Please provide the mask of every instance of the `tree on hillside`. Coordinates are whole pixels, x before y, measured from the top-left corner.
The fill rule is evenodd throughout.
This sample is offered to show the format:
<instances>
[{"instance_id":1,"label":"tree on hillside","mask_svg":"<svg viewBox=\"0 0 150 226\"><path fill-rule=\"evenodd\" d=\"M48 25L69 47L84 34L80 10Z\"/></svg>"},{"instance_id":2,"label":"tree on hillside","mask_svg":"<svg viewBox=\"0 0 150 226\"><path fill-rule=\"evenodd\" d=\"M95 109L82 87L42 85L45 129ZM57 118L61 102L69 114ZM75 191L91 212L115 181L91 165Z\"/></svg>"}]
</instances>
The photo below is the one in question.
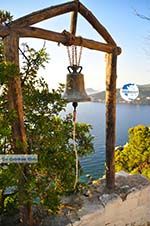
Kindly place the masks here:
<instances>
[{"instance_id":1,"label":"tree on hillside","mask_svg":"<svg viewBox=\"0 0 150 226\"><path fill-rule=\"evenodd\" d=\"M49 91L48 86L43 77L40 77L37 73L40 68L45 67L45 63L48 62L48 56L44 47L37 51L24 43L22 55L23 54L22 66L20 74L21 80L24 103L25 125L27 136L27 145L29 154L38 154L38 164L27 164L27 175L22 170L22 166L18 164L4 164L0 165L0 193L1 213L3 213L19 207L19 199L18 195L19 183L19 179L21 175L26 178L24 204L29 204L44 207L53 212L58 210L61 195L74 190L73 189L75 178L75 154L73 149L72 134L73 128L72 121L72 117L70 114L60 118L60 112L65 111L66 103L61 97L63 86L61 85L55 90ZM16 115L16 111L10 112L8 108L7 92L8 88L7 85L10 78L9 74L16 75L16 70L15 66L9 62L5 62L3 56L3 44L1 40L0 47L0 82L1 86L0 101L0 154L11 154L16 153L12 144L12 134L11 125ZM76 143L79 156L82 156L91 153L93 150L92 137L90 133L91 126L83 123L77 123ZM15 188L15 192L9 198L5 193L7 187Z\"/></svg>"},{"instance_id":2,"label":"tree on hillside","mask_svg":"<svg viewBox=\"0 0 150 226\"><path fill-rule=\"evenodd\" d=\"M129 129L129 139L128 143L124 146L123 150L116 150L115 153L115 163L116 171L124 170L124 171L135 174L135 173L139 173L145 176L150 179L150 127L148 127L143 125L139 125Z\"/></svg>"}]
</instances>

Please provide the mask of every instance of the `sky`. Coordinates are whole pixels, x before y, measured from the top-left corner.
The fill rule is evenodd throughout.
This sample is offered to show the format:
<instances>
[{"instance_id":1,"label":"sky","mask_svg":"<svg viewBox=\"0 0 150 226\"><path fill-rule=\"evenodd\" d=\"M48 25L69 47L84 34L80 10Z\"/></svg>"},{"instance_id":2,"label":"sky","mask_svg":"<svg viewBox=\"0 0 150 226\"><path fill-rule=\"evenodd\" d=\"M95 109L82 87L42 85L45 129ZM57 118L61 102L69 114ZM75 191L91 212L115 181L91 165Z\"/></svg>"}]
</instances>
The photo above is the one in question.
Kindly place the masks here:
<instances>
[{"instance_id":1,"label":"sky","mask_svg":"<svg viewBox=\"0 0 150 226\"><path fill-rule=\"evenodd\" d=\"M137 17L135 11L146 16L150 16L150 0L82 0L81 2L93 13L102 25L106 28L118 45L122 49L122 53L118 56L117 77L117 87L120 88L126 83L145 84L150 83L150 63L149 65L150 57L150 21L141 19L142 18ZM50 88L57 88L59 83L65 83L67 71L67 67L69 63L66 47L62 45L58 46L58 44L54 42L46 41L46 47L50 56L50 60L45 69L39 72L45 78L48 83ZM105 54L101 52L83 48L81 60L81 64L83 68L82 72L84 75L85 84L86 88L92 88L96 90L105 90ZM67 0L28 0L24 1L14 0L6 0L0 2L0 9L10 11L14 18L16 19L30 13L50 6L68 2ZM70 23L70 13L55 17L38 24L36 26L55 31L62 32L64 29L69 31ZM103 40L100 36L80 14L78 17L77 30L77 35L97 41L103 42ZM22 42L27 42L32 47L38 50L43 46L44 40L28 38L28 39L20 39L20 48Z\"/></svg>"}]
</instances>

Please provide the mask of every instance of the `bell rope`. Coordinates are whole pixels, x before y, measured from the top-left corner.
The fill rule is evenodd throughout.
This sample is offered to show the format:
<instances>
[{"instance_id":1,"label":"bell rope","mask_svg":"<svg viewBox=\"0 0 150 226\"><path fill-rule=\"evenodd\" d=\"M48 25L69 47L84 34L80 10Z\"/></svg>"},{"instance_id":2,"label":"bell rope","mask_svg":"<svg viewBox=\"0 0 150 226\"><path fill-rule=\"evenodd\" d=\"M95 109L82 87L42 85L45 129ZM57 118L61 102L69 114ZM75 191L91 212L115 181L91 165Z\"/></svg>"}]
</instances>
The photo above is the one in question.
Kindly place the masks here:
<instances>
[{"instance_id":1,"label":"bell rope","mask_svg":"<svg viewBox=\"0 0 150 226\"><path fill-rule=\"evenodd\" d=\"M77 102L73 102L72 104L74 108L73 113L73 151L74 149L76 163L75 168L75 175L74 190L76 187L78 182L79 174L79 161L78 154L76 146L76 108L78 105L78 103Z\"/></svg>"},{"instance_id":2,"label":"bell rope","mask_svg":"<svg viewBox=\"0 0 150 226\"><path fill-rule=\"evenodd\" d=\"M66 86L65 91L63 95L63 98L67 100L68 102L72 102L72 105L74 109L73 112L73 129L72 133L73 145L73 150L75 154L75 176L74 189L76 189L79 179L79 160L78 153L76 145L76 114L77 116L76 108L78 105L78 103L76 102L90 101L90 98L86 93L84 86L84 76L85 75L81 74L82 68L82 66L80 66L81 57L82 53L82 45L80 48L79 55L78 57L77 46L73 45L71 47L67 46L67 50L69 61L70 66L67 67L69 74L67 74Z\"/></svg>"}]
</instances>

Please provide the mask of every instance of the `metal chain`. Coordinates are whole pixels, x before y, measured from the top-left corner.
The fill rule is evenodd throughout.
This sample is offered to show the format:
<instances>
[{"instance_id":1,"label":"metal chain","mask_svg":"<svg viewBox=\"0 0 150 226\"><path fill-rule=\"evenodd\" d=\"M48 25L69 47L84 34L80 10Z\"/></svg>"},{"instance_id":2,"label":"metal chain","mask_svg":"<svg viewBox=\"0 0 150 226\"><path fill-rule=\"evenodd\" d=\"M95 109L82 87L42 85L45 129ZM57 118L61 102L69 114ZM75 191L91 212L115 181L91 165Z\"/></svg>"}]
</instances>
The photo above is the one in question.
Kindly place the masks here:
<instances>
[{"instance_id":1,"label":"metal chain","mask_svg":"<svg viewBox=\"0 0 150 226\"><path fill-rule=\"evenodd\" d=\"M80 64L82 52L83 47L82 46L80 47L79 56L78 55L77 46L73 45L71 47L71 54L70 51L69 46L67 46L67 50L69 61L70 66L75 65L79 66Z\"/></svg>"},{"instance_id":2,"label":"metal chain","mask_svg":"<svg viewBox=\"0 0 150 226\"><path fill-rule=\"evenodd\" d=\"M84 46L80 46L80 50L79 55L77 66L81 65L80 64L81 58L83 47Z\"/></svg>"},{"instance_id":3,"label":"metal chain","mask_svg":"<svg viewBox=\"0 0 150 226\"><path fill-rule=\"evenodd\" d=\"M69 61L70 66L72 66L72 62L71 57L69 46L67 46L67 50Z\"/></svg>"},{"instance_id":4,"label":"metal chain","mask_svg":"<svg viewBox=\"0 0 150 226\"><path fill-rule=\"evenodd\" d=\"M72 45L72 64L73 66L75 62L74 61L74 45Z\"/></svg>"},{"instance_id":5,"label":"metal chain","mask_svg":"<svg viewBox=\"0 0 150 226\"><path fill-rule=\"evenodd\" d=\"M77 46L74 46L75 56L75 65L77 65Z\"/></svg>"}]
</instances>

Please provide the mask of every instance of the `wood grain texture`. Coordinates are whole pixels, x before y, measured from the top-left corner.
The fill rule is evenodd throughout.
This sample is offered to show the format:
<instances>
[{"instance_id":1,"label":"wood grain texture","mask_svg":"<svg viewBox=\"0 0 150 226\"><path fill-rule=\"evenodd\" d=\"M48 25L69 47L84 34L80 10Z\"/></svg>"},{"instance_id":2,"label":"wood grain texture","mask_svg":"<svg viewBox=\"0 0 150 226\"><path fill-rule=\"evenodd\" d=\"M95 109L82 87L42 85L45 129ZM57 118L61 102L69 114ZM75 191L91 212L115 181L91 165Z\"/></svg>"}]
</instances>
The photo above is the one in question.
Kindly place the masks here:
<instances>
[{"instance_id":1,"label":"wood grain texture","mask_svg":"<svg viewBox=\"0 0 150 226\"><path fill-rule=\"evenodd\" d=\"M115 165L114 154L115 149L116 129L116 82L117 74L116 76L117 61L117 57L115 54L111 53L110 54L106 54L106 184L107 188L112 189L114 189L115 183Z\"/></svg>"},{"instance_id":2,"label":"wood grain texture","mask_svg":"<svg viewBox=\"0 0 150 226\"><path fill-rule=\"evenodd\" d=\"M78 11L79 1L78 0L74 0L74 1L76 4L76 9L71 13L71 17L70 32L73 36L74 35L76 34L77 23Z\"/></svg>"},{"instance_id":3,"label":"wood grain texture","mask_svg":"<svg viewBox=\"0 0 150 226\"><path fill-rule=\"evenodd\" d=\"M115 42L111 36L105 28L89 10L81 3L77 0L75 0L70 2L54 6L49 7L42 10L37 11L20 18L12 22L6 26L0 26L0 36L5 37L15 31L21 37L30 37L41 38L61 43L65 45L77 45L92 49L109 53L115 52L118 56L121 52L121 48L117 47ZM72 11L71 21L70 32L72 36L66 33L60 33L56 32L48 31L44 29L29 27L31 25L56 16L60 15ZM100 42L79 37L75 37L77 22L78 10L81 14L93 27L104 39L108 44ZM31 34L28 33L30 29Z\"/></svg>"},{"instance_id":4,"label":"wood grain texture","mask_svg":"<svg viewBox=\"0 0 150 226\"><path fill-rule=\"evenodd\" d=\"M103 38L106 42L115 46L116 46L116 43L115 42L109 33L106 29L97 19L93 14L93 13L86 8L81 2L79 5L79 11L80 13L92 26Z\"/></svg>"},{"instance_id":5,"label":"wood grain texture","mask_svg":"<svg viewBox=\"0 0 150 226\"><path fill-rule=\"evenodd\" d=\"M8 35L9 34L9 30L6 26L0 25L0 37L4 37Z\"/></svg>"},{"instance_id":6,"label":"wood grain texture","mask_svg":"<svg viewBox=\"0 0 150 226\"><path fill-rule=\"evenodd\" d=\"M92 12L87 9L83 4L76 0L67 3L54 6L34 12L18 19L14 21L6 26L0 26L0 36L4 38L5 54L6 60L15 63L19 67L19 59L18 48L19 38L23 37L27 37L38 38L60 43L66 46L72 45L81 46L85 47L89 49L101 51L107 53L106 56L106 176L107 188L113 189L115 185L115 174L114 157L115 143L116 105L116 81L117 57L121 52L121 48L117 47L116 43L111 36L104 26L99 22ZM26 144L26 135L24 125L23 100L19 75L9 82L8 98L9 102L9 109L17 111L17 117L15 121L12 126L13 132L14 145L16 145L17 141L21 142L22 144ZM34 24L56 16L61 15L68 12L72 12L70 32L64 31L61 33L30 26ZM97 41L81 37L75 37L76 32L78 11L92 26L104 40L107 43L102 43ZM22 150L25 154L26 149Z\"/></svg>"},{"instance_id":7,"label":"wood grain texture","mask_svg":"<svg viewBox=\"0 0 150 226\"><path fill-rule=\"evenodd\" d=\"M53 17L67 13L76 9L76 3L73 1L70 2L53 6L37 11L34 12L30 14L24 16L16 20L11 23L10 24L11 27L24 27L32 25L40 22L44 20L49 19Z\"/></svg>"},{"instance_id":8,"label":"wood grain texture","mask_svg":"<svg viewBox=\"0 0 150 226\"><path fill-rule=\"evenodd\" d=\"M47 40L60 43L67 46L68 45L73 45L82 46L86 48L100 51L110 53L115 52L117 55L121 53L121 48L119 47L114 46L110 44L103 43L88 39L81 37L76 37L70 34L69 32L65 31L64 31L61 33L56 32L43 29L34 27L30 27L28 28L14 29L17 34L21 37L33 37Z\"/></svg>"},{"instance_id":9,"label":"wood grain texture","mask_svg":"<svg viewBox=\"0 0 150 226\"><path fill-rule=\"evenodd\" d=\"M14 76L16 77L12 77L8 84L8 100L9 110L10 112L15 111L16 113L16 117L13 122L12 124L13 138L13 143L14 149L18 155L18 152L19 154L26 153L26 136L24 124L23 102L22 92L20 79L19 75ZM4 38L4 46L5 60L9 62L14 63L19 69L19 52L18 54L19 39L14 32L11 35ZM18 148L18 143L20 144Z\"/></svg>"}]
</instances>

